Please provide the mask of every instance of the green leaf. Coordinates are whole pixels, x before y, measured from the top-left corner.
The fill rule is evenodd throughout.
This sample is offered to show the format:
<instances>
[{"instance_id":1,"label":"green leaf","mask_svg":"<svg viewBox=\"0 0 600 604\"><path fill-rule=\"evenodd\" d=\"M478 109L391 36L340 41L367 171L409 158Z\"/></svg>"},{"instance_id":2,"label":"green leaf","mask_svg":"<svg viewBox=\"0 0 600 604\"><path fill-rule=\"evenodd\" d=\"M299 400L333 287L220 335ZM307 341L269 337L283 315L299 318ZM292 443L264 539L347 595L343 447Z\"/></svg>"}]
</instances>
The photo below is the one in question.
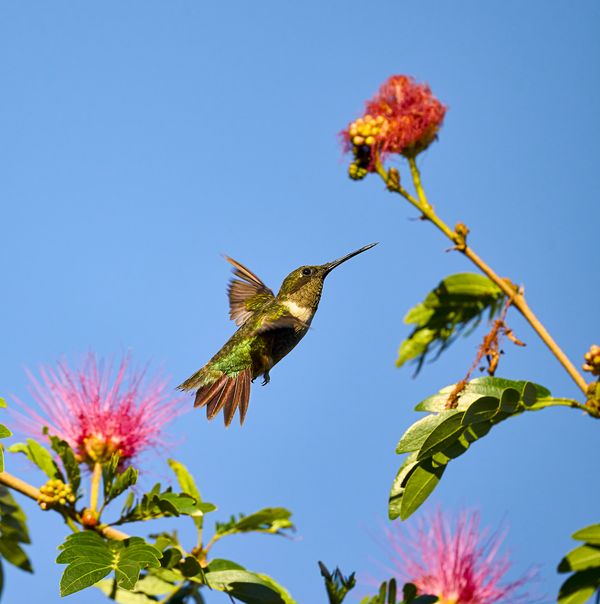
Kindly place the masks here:
<instances>
[{"instance_id":1,"label":"green leaf","mask_svg":"<svg viewBox=\"0 0 600 604\"><path fill-rule=\"evenodd\" d=\"M378 593L374 596L367 596L360 600L360 604L387 604L386 599L387 601L386 594L387 596L388 586L387 582L383 582L380 586ZM395 598L390 604L396 604Z\"/></svg>"},{"instance_id":2,"label":"green leaf","mask_svg":"<svg viewBox=\"0 0 600 604\"><path fill-rule=\"evenodd\" d=\"M117 587L114 579L104 579L93 585L111 599L119 604L156 604L157 600L148 596L142 592L132 592Z\"/></svg>"},{"instance_id":3,"label":"green leaf","mask_svg":"<svg viewBox=\"0 0 600 604\"><path fill-rule=\"evenodd\" d=\"M161 559L161 566L167 569L173 569L181 560L182 556L182 552L179 548L173 547L169 547L163 550L163 555Z\"/></svg>"},{"instance_id":4,"label":"green leaf","mask_svg":"<svg viewBox=\"0 0 600 604\"><path fill-rule=\"evenodd\" d=\"M63 481L64 477L48 450L33 439L27 439L27 444L21 443L17 443L12 445L7 449L11 452L19 452L23 453L48 476L49 479L59 479Z\"/></svg>"},{"instance_id":5,"label":"green leaf","mask_svg":"<svg viewBox=\"0 0 600 604\"><path fill-rule=\"evenodd\" d=\"M443 451L447 447L458 439L465 429L462 423L464 413L451 412L442 414L444 416L442 421L430 434L425 440L418 453L417 461L421 461L439 451Z\"/></svg>"},{"instance_id":6,"label":"green leaf","mask_svg":"<svg viewBox=\"0 0 600 604\"><path fill-rule=\"evenodd\" d=\"M220 535L251 532L259 532L283 535L285 530L295 528L290 519L291 513L288 509L277 507L279 508L266 508L247 516L232 517L228 523L216 523L216 533Z\"/></svg>"},{"instance_id":7,"label":"green leaf","mask_svg":"<svg viewBox=\"0 0 600 604\"><path fill-rule=\"evenodd\" d=\"M60 583L61 596L65 596L79 591L96 583L114 571L117 586L129 590L133 589L143 568L160 566L161 552L138 537L132 537L123 541L105 540L96 533L88 531L71 534L60 547L61 551L56 561L61 564L67 564Z\"/></svg>"},{"instance_id":8,"label":"green leaf","mask_svg":"<svg viewBox=\"0 0 600 604\"><path fill-rule=\"evenodd\" d=\"M418 462L416 461L417 453L415 452L407 456L399 470L393 483L390 493L389 500L388 515L391 520L395 519L401 515L401 506L402 498L408 478L417 466Z\"/></svg>"},{"instance_id":9,"label":"green leaf","mask_svg":"<svg viewBox=\"0 0 600 604\"><path fill-rule=\"evenodd\" d=\"M193 497L197 503L201 503L202 499L198 488L193 477L189 472L185 465L173 459L169 459L168 463L175 474L180 487L183 493L187 493ZM198 542L202 542L202 537L204 514L192 515L192 519L196 526L198 533Z\"/></svg>"},{"instance_id":10,"label":"green leaf","mask_svg":"<svg viewBox=\"0 0 600 604\"><path fill-rule=\"evenodd\" d=\"M522 393L522 400L524 405L528 407L532 405L536 402L538 396L538 392L536 386L529 382L527 382L524 387Z\"/></svg>"},{"instance_id":11,"label":"green leaf","mask_svg":"<svg viewBox=\"0 0 600 604\"><path fill-rule=\"evenodd\" d=\"M124 471L116 475L115 479L110 486L109 492L107 498L107 502L116 498L129 488L137 483L138 475L138 470L129 465Z\"/></svg>"},{"instance_id":12,"label":"green leaf","mask_svg":"<svg viewBox=\"0 0 600 604\"><path fill-rule=\"evenodd\" d=\"M418 591L415 585L411 583L408 583L403 586L403 594L404 602L411 602L417 597Z\"/></svg>"},{"instance_id":13,"label":"green leaf","mask_svg":"<svg viewBox=\"0 0 600 604\"><path fill-rule=\"evenodd\" d=\"M9 538L18 542L27 544L31 543L26 524L26 515L13 497L10 491L7 487L0 485L0 527L2 538Z\"/></svg>"},{"instance_id":14,"label":"green leaf","mask_svg":"<svg viewBox=\"0 0 600 604\"><path fill-rule=\"evenodd\" d=\"M0 556L15 566L27 572L34 572L30 561L27 555L21 546L16 541L0 538Z\"/></svg>"},{"instance_id":15,"label":"green leaf","mask_svg":"<svg viewBox=\"0 0 600 604\"><path fill-rule=\"evenodd\" d=\"M207 584L210 588L228 593L231 597L235 598L247 604L288 604L281 594L273 587L272 583L266 581L256 574L245 570L232 569L205 573Z\"/></svg>"},{"instance_id":16,"label":"green leaf","mask_svg":"<svg viewBox=\"0 0 600 604\"><path fill-rule=\"evenodd\" d=\"M600 586L600 568L596 568L574 573L562 585L559 592L558 599L558 604L586 604Z\"/></svg>"},{"instance_id":17,"label":"green leaf","mask_svg":"<svg viewBox=\"0 0 600 604\"><path fill-rule=\"evenodd\" d=\"M594 524L579 530L572 535L572 538L580 541L584 541L589 544L596 545L600 545L600 524Z\"/></svg>"},{"instance_id":18,"label":"green leaf","mask_svg":"<svg viewBox=\"0 0 600 604\"><path fill-rule=\"evenodd\" d=\"M431 414L424 417L413 424L408 428L401 438L397 446L396 451L398 454L407 452L418 451L432 431L443 421L449 416L441 414ZM456 413L458 411L451 410L448 414Z\"/></svg>"},{"instance_id":19,"label":"green leaf","mask_svg":"<svg viewBox=\"0 0 600 604\"><path fill-rule=\"evenodd\" d=\"M532 404L533 388L536 398L550 397L550 392L544 387L527 381L511 380L495 377L482 377L471 380L460 393L457 409L462 410L466 409L475 401L483 396L492 397L500 400L504 391L508 388L516 389L523 396L527 393L528 406ZM434 395L424 400L416 406L414 410L421 411L438 412L446 410L446 405L449 395L455 389L456 383L444 388Z\"/></svg>"},{"instance_id":20,"label":"green leaf","mask_svg":"<svg viewBox=\"0 0 600 604\"><path fill-rule=\"evenodd\" d=\"M415 410L432 412L419 420L407 429L397 446L397 453L411 452L410 456L405 460L394 480L390 494L388 512L391 520L399 516L404 520L419 507L436 486L447 464L467 451L472 443L488 434L493 425L525 411L540 409L549 396L549 391L543 387L526 381L518 381L492 377L473 379L463 387L457 399L455 408L447 409L449 396L455 391L456 385L450 385L418 404Z\"/></svg>"},{"instance_id":21,"label":"green leaf","mask_svg":"<svg viewBox=\"0 0 600 604\"><path fill-rule=\"evenodd\" d=\"M0 425L0 438L4 438L12 436L12 432L5 426L1 424Z\"/></svg>"},{"instance_id":22,"label":"green leaf","mask_svg":"<svg viewBox=\"0 0 600 604\"><path fill-rule=\"evenodd\" d=\"M27 572L33 572L32 565L20 544L29 544L30 540L26 522L26 515L14 499L6 486L0 486L0 555L10 563Z\"/></svg>"},{"instance_id":23,"label":"green leaf","mask_svg":"<svg viewBox=\"0 0 600 604\"><path fill-rule=\"evenodd\" d=\"M175 474L182 492L189 494L198 502L202 502L202 499L199 491L192 476L184 465L173 459L168 459L168 463Z\"/></svg>"},{"instance_id":24,"label":"green leaf","mask_svg":"<svg viewBox=\"0 0 600 604\"><path fill-rule=\"evenodd\" d=\"M122 516L115 524L165 517L184 515L196 517L212 511L217 508L212 504L205 502L197 502L192 495L185 493L173 493L170 487L161 492L161 484L156 484L151 491L143 495L136 503L123 509Z\"/></svg>"},{"instance_id":25,"label":"green leaf","mask_svg":"<svg viewBox=\"0 0 600 604\"><path fill-rule=\"evenodd\" d=\"M180 565L180 569L184 577L193 577L199 575L204 576L204 572L198 560L193 556L186 556L184 560Z\"/></svg>"},{"instance_id":26,"label":"green leaf","mask_svg":"<svg viewBox=\"0 0 600 604\"><path fill-rule=\"evenodd\" d=\"M402 602L397 602L397 588L395 579L392 579L388 582L383 582L380 587L378 594L376 596L366 597L361 600L360 604L432 604L438 601L437 596L424 595L418 596L416 587L413 583L408 583L403 586L403 598Z\"/></svg>"},{"instance_id":27,"label":"green leaf","mask_svg":"<svg viewBox=\"0 0 600 604\"><path fill-rule=\"evenodd\" d=\"M600 546L590 545L586 544L576 548L567 554L560 563L558 567L558 572L564 573L565 572L586 570L590 568L600 568Z\"/></svg>"},{"instance_id":28,"label":"green leaf","mask_svg":"<svg viewBox=\"0 0 600 604\"><path fill-rule=\"evenodd\" d=\"M500 401L500 411L510 414L514 413L518 408L519 403L521 399L521 395L519 391L511 387L507 387L502 393Z\"/></svg>"},{"instance_id":29,"label":"green leaf","mask_svg":"<svg viewBox=\"0 0 600 604\"><path fill-rule=\"evenodd\" d=\"M111 457L110 461L102 465L103 488L105 505L119 496L129 488L137 483L138 475L138 471L130 465L123 469L119 454L115 453Z\"/></svg>"},{"instance_id":30,"label":"green leaf","mask_svg":"<svg viewBox=\"0 0 600 604\"><path fill-rule=\"evenodd\" d=\"M265 582L268 586L279 594L285 604L297 604L296 602L286 588L285 588L277 582L271 577L262 573L256 573L259 578Z\"/></svg>"},{"instance_id":31,"label":"green leaf","mask_svg":"<svg viewBox=\"0 0 600 604\"><path fill-rule=\"evenodd\" d=\"M207 572L215 572L227 570L245 570L244 567L230 560L218 558L211 560L207 568Z\"/></svg>"},{"instance_id":32,"label":"green leaf","mask_svg":"<svg viewBox=\"0 0 600 604\"><path fill-rule=\"evenodd\" d=\"M427 459L418 464L408 478L400 504L400 516L402 520L406 520L427 498L435 488L439 482L445 470L445 465L436 466L431 459Z\"/></svg>"},{"instance_id":33,"label":"green leaf","mask_svg":"<svg viewBox=\"0 0 600 604\"><path fill-rule=\"evenodd\" d=\"M492 281L483 275L467 273L448 276L426 297L424 301L411 309L405 317L404 322L415 326L411 334L401 345L396 363L399 368L410 359L418 359L417 368L418 372L429 353L436 349L438 355L446 349L457 336L469 327L474 328L481 321L483 313L487 311L490 319L500 311L505 295Z\"/></svg>"},{"instance_id":34,"label":"green leaf","mask_svg":"<svg viewBox=\"0 0 600 604\"><path fill-rule=\"evenodd\" d=\"M497 398L489 396L483 396L476 400L469 406L464 414L462 421L463 425L475 424L482 421L487 421L498 412L500 405L500 400Z\"/></svg>"},{"instance_id":35,"label":"green leaf","mask_svg":"<svg viewBox=\"0 0 600 604\"><path fill-rule=\"evenodd\" d=\"M561 586L558 600L560 604L583 604L593 595L596 590L600 590L600 524L594 524L581 529L573 534L574 539L585 541L585 543L568 553L559 563L558 572L562 573L575 571Z\"/></svg>"},{"instance_id":36,"label":"green leaf","mask_svg":"<svg viewBox=\"0 0 600 604\"><path fill-rule=\"evenodd\" d=\"M75 453L67 442L53 435L49 435L48 437L50 441L51 447L57 454L61 460L67 477L68 483L71 485L73 493L77 494L81 480L79 465L76 459Z\"/></svg>"},{"instance_id":37,"label":"green leaf","mask_svg":"<svg viewBox=\"0 0 600 604\"><path fill-rule=\"evenodd\" d=\"M135 592L141 592L148 595L160 595L165 594L173 590L174 584L171 582L166 581L153 574L147 574L139 579L135 587Z\"/></svg>"}]
</instances>

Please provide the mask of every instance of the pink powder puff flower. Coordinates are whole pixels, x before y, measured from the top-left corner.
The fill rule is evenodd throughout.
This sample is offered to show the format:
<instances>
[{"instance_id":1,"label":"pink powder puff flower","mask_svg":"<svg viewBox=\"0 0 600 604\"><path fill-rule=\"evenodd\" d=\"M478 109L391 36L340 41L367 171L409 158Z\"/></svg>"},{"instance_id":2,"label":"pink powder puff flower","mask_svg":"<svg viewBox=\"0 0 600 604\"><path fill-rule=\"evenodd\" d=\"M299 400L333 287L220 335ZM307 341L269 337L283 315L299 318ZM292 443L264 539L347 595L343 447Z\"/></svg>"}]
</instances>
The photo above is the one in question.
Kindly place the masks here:
<instances>
[{"instance_id":1,"label":"pink powder puff flower","mask_svg":"<svg viewBox=\"0 0 600 604\"><path fill-rule=\"evenodd\" d=\"M164 380L157 378L145 380L145 372L129 370L130 356L125 356L114 373L112 363L98 362L94 354L90 353L85 359L80 369L72 370L65 361L58 362L56 369L42 367L40 371L41 381L30 374L30 392L42 411L42 415L22 404L27 417L24 421L28 430L39 436L45 426L50 434L58 436L68 442L75 452L79 460L91 466L96 462L105 463L114 452L119 452L121 463L136 456L147 448L162 445L161 432L165 425L181 412L179 405L181 399L171 395Z\"/></svg>"},{"instance_id":2,"label":"pink powder puff flower","mask_svg":"<svg viewBox=\"0 0 600 604\"><path fill-rule=\"evenodd\" d=\"M373 162L377 153L383 160L388 154L401 154L412 158L428 147L435 138L445 116L446 108L440 101L435 98L426 84L417 84L412 77L401 75L393 75L383 84L373 98L366 103L365 114L350 124L341 134L347 151L352 151L360 168L374 172Z\"/></svg>"},{"instance_id":3,"label":"pink powder puff flower","mask_svg":"<svg viewBox=\"0 0 600 604\"><path fill-rule=\"evenodd\" d=\"M387 530L387 536L392 549L395 572L401 581L414 583L420 594L436 595L439 599L439 604L492 604L502 602L532 602L524 595L519 595L519 590L531 577L531 573L510 583L503 580L510 567L508 555L498 553L505 536L485 530L480 531L478 513L464 512L459 515L453 531L450 521L439 511L420 522L416 531L402 533L397 530Z\"/></svg>"}]
</instances>

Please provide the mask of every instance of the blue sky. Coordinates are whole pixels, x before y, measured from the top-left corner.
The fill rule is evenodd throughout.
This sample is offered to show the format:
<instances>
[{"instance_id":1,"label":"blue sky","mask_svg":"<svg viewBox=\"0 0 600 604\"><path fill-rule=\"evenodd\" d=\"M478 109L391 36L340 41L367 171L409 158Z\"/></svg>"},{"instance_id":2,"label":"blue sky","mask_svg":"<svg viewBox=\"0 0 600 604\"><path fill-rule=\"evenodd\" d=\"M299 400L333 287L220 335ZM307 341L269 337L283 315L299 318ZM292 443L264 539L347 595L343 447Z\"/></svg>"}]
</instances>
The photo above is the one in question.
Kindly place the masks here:
<instances>
[{"instance_id":1,"label":"blue sky","mask_svg":"<svg viewBox=\"0 0 600 604\"><path fill-rule=\"evenodd\" d=\"M596 2L381 2L374 6L359 2L140 2L66 3L3 3L0 7L0 119L1 269L3 287L1 391L27 400L25 370L64 356L74 360L90 349L105 357L130 350L139 364L151 360L179 383L209 359L233 331L224 294L230 269L219 254L226 253L248 265L273 288L300 264L326 262L374 240L381 244L329 276L314 327L297 349L274 369L267 388L255 383L245 427L224 429L220 420L209 424L202 413L190 413L169 428L178 444L171 454L192 468L205 498L219 505L218 519L272 505L289 506L299 529L295 541L264 537L233 538L214 553L276 577L301 602L325 601L316 561L377 575L377 561L387 559L375 541L386 518L388 489L401 460L393 451L402 431L418 417L411 409L420 400L464 375L482 333L461 342L414 380L410 368L394 369L397 346L409 331L401 317L445 275L472 269L431 226L415 220L415 212L373 178L359 184L348 180L336 133L359 114L365 101L390 74L405 73L427 82L449 108L440 139L420 159L425 186L439 213L452 224L461 219L471 228L471 245L501 273L525 285L529 302L575 363L598 337L596 251L600 185L598 180L600 8ZM507 541L518 573L536 564L541 570L535 592L553 597L562 579L554 571L575 530L598 520L598 424L575 411L558 409L519 417L502 425L451 466L425 509L480 508L484 524L510 526ZM66 531L59 520L24 502L30 517L35 580L9 568L4 601L44 596L46 603L58 602L59 567L49 563ZM562 396L578 396L578 390L519 317L508 317L526 349L507 348L498 375L535 380ZM167 479L167 466L157 459L144 465L160 479ZM91 591L69 597L74 602L103 602ZM23 471L23 464L10 458L8 470ZM208 602L226 602L219 594L209 594Z\"/></svg>"}]
</instances>

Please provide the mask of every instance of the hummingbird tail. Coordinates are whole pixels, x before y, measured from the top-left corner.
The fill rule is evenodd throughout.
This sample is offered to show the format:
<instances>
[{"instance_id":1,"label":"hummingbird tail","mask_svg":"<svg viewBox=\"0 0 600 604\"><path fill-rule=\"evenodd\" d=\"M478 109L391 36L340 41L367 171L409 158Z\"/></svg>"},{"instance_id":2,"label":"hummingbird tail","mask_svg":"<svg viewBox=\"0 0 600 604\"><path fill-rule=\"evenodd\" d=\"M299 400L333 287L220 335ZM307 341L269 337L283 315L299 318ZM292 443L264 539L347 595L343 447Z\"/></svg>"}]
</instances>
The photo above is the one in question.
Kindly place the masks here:
<instances>
[{"instance_id":1,"label":"hummingbird tail","mask_svg":"<svg viewBox=\"0 0 600 604\"><path fill-rule=\"evenodd\" d=\"M200 387L196 393L194 407L207 407L207 417L210 421L224 408L224 425L229 426L233 419L236 409L239 409L240 425L243 424L247 410L249 401L251 378L251 370L247 369L238 373L234 378L224 374L213 383Z\"/></svg>"}]
</instances>

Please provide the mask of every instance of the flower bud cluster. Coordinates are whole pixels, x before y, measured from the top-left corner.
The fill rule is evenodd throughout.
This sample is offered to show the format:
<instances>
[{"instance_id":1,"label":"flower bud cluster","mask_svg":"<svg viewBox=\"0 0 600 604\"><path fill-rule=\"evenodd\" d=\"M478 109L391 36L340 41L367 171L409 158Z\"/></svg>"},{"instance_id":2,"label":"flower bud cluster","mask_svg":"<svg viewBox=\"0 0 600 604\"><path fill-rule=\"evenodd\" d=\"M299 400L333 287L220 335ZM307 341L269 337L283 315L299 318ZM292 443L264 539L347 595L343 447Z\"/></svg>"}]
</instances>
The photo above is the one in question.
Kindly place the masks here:
<instances>
[{"instance_id":1,"label":"flower bud cluster","mask_svg":"<svg viewBox=\"0 0 600 604\"><path fill-rule=\"evenodd\" d=\"M389 78L380 88L376 94L366 105L365 114L351 123L341 134L346 151L354 153L355 159L349 171L350 177L356 179L364 178L368 172L374 172L375 159L383 159L391 154L400 154L412 159L429 146L435 139L444 119L446 108L439 100L434 97L427 85L416 83L413 78L402 75L396 75Z\"/></svg>"},{"instance_id":2,"label":"flower bud cluster","mask_svg":"<svg viewBox=\"0 0 600 604\"><path fill-rule=\"evenodd\" d=\"M75 502L75 496L73 493L71 486L58 479L51 479L39 489L40 493L38 501L39 506L44 510L48 509L51 505L64 505Z\"/></svg>"},{"instance_id":3,"label":"flower bud cluster","mask_svg":"<svg viewBox=\"0 0 600 604\"><path fill-rule=\"evenodd\" d=\"M596 418L600 418L600 382L593 382L588 385L586 396L587 396L586 405L588 412L591 415Z\"/></svg>"},{"instance_id":4,"label":"flower bud cluster","mask_svg":"<svg viewBox=\"0 0 600 604\"><path fill-rule=\"evenodd\" d=\"M592 345L589 350L584 356L585 363L583 366L583 370L590 372L595 376L600 376L600 346L596 345Z\"/></svg>"},{"instance_id":5,"label":"flower bud cluster","mask_svg":"<svg viewBox=\"0 0 600 604\"><path fill-rule=\"evenodd\" d=\"M374 116L367 114L351 123L345 135L354 157L354 161L350 164L348 172L350 178L354 180L361 180L366 177L368 173L374 171L374 149L379 145L389 126L385 117L381 116Z\"/></svg>"},{"instance_id":6,"label":"flower bud cluster","mask_svg":"<svg viewBox=\"0 0 600 604\"><path fill-rule=\"evenodd\" d=\"M358 147L364 144L372 146L376 143L377 139L384 136L389 127L388 121L385 117L380 115L375 117L367 113L365 116L359 118L350 124L348 131L351 141L354 146Z\"/></svg>"}]
</instances>

